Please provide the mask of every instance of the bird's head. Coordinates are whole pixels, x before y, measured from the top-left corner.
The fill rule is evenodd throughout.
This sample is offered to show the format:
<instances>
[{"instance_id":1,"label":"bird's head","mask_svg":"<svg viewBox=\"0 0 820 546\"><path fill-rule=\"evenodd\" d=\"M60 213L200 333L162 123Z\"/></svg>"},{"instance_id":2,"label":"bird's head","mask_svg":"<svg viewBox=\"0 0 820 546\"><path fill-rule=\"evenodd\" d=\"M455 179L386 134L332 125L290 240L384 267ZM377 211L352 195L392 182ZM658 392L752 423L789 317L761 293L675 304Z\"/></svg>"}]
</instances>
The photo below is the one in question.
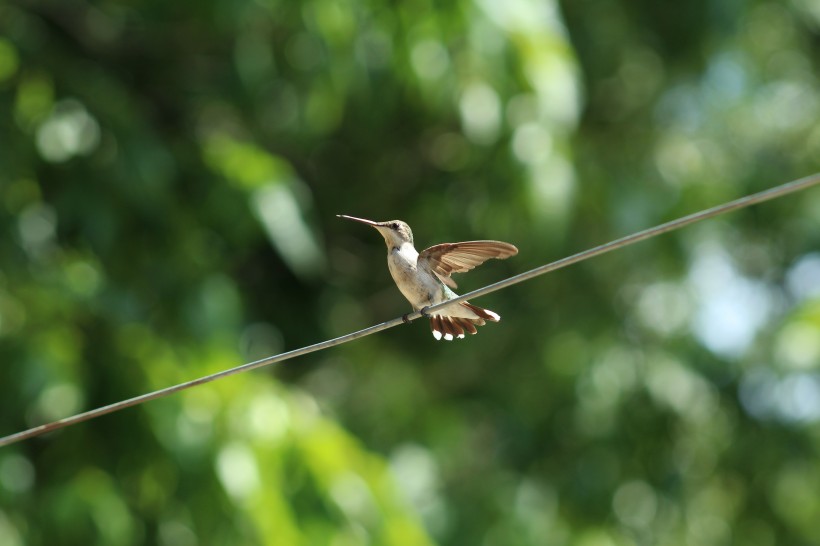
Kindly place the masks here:
<instances>
[{"instance_id":1,"label":"bird's head","mask_svg":"<svg viewBox=\"0 0 820 546\"><path fill-rule=\"evenodd\" d=\"M388 248L399 248L405 243L409 243L413 246L413 235L409 225L402 221L398 220L393 220L382 222L375 222L370 220L344 215L337 215L338 217L363 223L371 226L378 230L385 240Z\"/></svg>"}]
</instances>

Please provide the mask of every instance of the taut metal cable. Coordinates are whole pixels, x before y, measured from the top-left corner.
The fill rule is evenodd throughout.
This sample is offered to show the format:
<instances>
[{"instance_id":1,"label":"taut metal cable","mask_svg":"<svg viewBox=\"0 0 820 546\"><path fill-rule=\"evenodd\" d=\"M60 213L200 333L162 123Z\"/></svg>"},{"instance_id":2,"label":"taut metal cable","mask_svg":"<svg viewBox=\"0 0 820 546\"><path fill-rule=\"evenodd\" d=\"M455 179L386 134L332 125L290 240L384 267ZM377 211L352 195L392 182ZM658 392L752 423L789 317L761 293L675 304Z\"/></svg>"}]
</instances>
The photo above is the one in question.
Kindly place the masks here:
<instances>
[{"instance_id":1,"label":"taut metal cable","mask_svg":"<svg viewBox=\"0 0 820 546\"><path fill-rule=\"evenodd\" d=\"M719 205L624 237L539 267L465 294L454 299L423 309L424 313L429 313L456 302L479 297L591 258L689 225L725 213L767 201L820 184L820 172L813 175ZM236 367L104 406L0 438L0 448L5 446L140 404L219 379L336 346L422 317L420 310L407 315L329 340L241 365Z\"/></svg>"}]
</instances>

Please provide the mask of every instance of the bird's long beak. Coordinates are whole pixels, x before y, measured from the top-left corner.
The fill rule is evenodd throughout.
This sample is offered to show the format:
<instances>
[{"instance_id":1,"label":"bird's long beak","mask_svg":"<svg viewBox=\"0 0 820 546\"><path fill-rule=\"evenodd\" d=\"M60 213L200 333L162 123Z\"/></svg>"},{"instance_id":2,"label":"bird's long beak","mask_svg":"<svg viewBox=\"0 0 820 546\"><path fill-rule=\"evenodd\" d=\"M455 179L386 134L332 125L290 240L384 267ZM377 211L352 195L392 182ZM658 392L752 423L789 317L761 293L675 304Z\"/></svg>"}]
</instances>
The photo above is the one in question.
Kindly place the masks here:
<instances>
[{"instance_id":1,"label":"bird's long beak","mask_svg":"<svg viewBox=\"0 0 820 546\"><path fill-rule=\"evenodd\" d=\"M373 221L356 217L345 215L337 215L337 217L354 221L366 224L376 228L379 228L378 223Z\"/></svg>"}]
</instances>

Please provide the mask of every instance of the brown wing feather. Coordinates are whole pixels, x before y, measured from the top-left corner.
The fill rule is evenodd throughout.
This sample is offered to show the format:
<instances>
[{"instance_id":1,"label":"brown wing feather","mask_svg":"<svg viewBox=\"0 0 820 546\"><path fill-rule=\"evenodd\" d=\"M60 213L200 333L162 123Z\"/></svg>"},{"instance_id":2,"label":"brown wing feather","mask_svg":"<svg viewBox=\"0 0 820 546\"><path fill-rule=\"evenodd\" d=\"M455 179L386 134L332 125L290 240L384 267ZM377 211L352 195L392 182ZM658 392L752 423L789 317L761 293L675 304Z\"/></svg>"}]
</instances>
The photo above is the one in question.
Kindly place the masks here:
<instances>
[{"instance_id":1,"label":"brown wing feather","mask_svg":"<svg viewBox=\"0 0 820 546\"><path fill-rule=\"evenodd\" d=\"M453 289L457 289L458 287L457 283L450 277L448 276L444 276L435 272L437 277L441 281L448 286Z\"/></svg>"},{"instance_id":2,"label":"brown wing feather","mask_svg":"<svg viewBox=\"0 0 820 546\"><path fill-rule=\"evenodd\" d=\"M445 279L453 273L460 273L468 271L492 258L505 259L518 253L518 249L513 245L504 242L488 240L484 241L474 241L455 243L446 243L433 246L422 251L419 256L419 260L427 260L431 268L444 282L448 284Z\"/></svg>"}]
</instances>

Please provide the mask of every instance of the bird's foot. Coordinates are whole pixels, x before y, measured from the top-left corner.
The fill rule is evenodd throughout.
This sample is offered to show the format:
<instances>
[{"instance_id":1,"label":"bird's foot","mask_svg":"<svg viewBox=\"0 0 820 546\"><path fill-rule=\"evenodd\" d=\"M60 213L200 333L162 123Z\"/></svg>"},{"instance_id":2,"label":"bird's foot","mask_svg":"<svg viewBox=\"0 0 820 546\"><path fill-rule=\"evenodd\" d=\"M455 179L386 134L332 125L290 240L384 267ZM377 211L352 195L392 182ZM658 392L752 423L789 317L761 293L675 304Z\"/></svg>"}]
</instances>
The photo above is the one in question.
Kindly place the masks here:
<instances>
[{"instance_id":1,"label":"bird's foot","mask_svg":"<svg viewBox=\"0 0 820 546\"><path fill-rule=\"evenodd\" d=\"M429 307L430 306L425 306L419 310L419 312L422 317L426 317L429 318L430 316L427 311ZM413 313L407 313L402 316L402 321L405 323L409 323L411 322L409 318Z\"/></svg>"}]
</instances>

